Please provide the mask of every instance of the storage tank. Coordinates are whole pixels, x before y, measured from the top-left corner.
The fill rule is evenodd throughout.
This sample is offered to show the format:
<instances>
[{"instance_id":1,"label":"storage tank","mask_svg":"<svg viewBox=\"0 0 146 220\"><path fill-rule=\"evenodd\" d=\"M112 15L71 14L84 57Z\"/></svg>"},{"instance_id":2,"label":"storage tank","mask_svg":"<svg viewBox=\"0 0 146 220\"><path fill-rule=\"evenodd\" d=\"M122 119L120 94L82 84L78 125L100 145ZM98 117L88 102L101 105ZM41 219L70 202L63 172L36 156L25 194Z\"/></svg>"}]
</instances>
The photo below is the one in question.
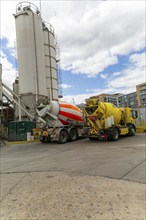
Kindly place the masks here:
<instances>
[{"instance_id":1,"label":"storage tank","mask_svg":"<svg viewBox=\"0 0 146 220\"><path fill-rule=\"evenodd\" d=\"M18 57L18 61L19 83L19 93L26 104L31 110L40 99L47 97L46 82L45 66L44 49L43 32L43 28L41 16L39 11L37 7L31 3L21 2L16 7L16 15L14 15L16 24L17 49Z\"/></svg>"},{"instance_id":2,"label":"storage tank","mask_svg":"<svg viewBox=\"0 0 146 220\"><path fill-rule=\"evenodd\" d=\"M45 63L46 81L47 96L48 96L50 100L58 100L58 91L57 74L56 59L56 55L55 38L54 30L53 28L49 23L45 22L43 24L43 28L44 46L44 51Z\"/></svg>"}]
</instances>

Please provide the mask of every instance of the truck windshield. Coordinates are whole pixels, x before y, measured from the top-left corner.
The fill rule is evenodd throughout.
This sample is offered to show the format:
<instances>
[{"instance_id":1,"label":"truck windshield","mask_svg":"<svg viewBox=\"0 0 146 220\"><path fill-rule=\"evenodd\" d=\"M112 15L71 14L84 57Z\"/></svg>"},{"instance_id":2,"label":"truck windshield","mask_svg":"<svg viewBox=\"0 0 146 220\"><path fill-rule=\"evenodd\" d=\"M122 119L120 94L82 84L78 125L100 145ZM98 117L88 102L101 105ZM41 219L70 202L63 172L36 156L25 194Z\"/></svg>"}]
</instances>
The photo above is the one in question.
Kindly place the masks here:
<instances>
[{"instance_id":1,"label":"truck windshield","mask_svg":"<svg viewBox=\"0 0 146 220\"><path fill-rule=\"evenodd\" d=\"M132 112L132 116L135 120L138 116L138 111L136 110L132 110L131 114Z\"/></svg>"},{"instance_id":2,"label":"truck windshield","mask_svg":"<svg viewBox=\"0 0 146 220\"><path fill-rule=\"evenodd\" d=\"M98 106L94 107L96 106L93 107L89 106L90 107L85 107L86 112L90 115L91 115L97 110Z\"/></svg>"}]
</instances>

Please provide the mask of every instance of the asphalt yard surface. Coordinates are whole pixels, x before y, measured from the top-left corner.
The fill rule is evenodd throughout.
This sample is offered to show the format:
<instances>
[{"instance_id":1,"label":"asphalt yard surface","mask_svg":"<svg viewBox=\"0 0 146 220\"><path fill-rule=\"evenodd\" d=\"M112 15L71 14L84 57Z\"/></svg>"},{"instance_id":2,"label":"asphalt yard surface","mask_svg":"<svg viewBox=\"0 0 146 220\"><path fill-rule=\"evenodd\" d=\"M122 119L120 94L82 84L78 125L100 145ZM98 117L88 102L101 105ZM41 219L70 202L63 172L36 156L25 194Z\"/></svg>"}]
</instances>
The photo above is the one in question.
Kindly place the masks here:
<instances>
[{"instance_id":1,"label":"asphalt yard surface","mask_svg":"<svg viewBox=\"0 0 146 220\"><path fill-rule=\"evenodd\" d=\"M145 201L146 191L146 134L138 134L133 137L121 137L118 142L96 141L91 141L86 138L64 144L51 143L45 144L39 143L32 143L9 145L1 147L1 156L0 160L1 168L1 208L0 219L28 220L37 219L43 220L94 219L112 220L116 219L135 220L146 220L146 205Z\"/></svg>"}]
</instances>

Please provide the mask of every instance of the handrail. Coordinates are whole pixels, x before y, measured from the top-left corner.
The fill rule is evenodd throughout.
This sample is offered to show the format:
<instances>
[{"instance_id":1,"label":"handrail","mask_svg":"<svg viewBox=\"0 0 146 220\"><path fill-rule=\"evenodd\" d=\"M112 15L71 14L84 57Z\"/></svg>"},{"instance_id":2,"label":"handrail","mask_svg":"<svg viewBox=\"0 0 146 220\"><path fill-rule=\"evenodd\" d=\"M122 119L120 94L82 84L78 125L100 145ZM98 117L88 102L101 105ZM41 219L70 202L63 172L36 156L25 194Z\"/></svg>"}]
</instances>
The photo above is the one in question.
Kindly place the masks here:
<instances>
[{"instance_id":1,"label":"handrail","mask_svg":"<svg viewBox=\"0 0 146 220\"><path fill-rule=\"evenodd\" d=\"M24 11L25 9L29 9L35 13L35 14L40 15L40 12L38 7L32 3L30 2L24 1L26 2L21 2L16 5L16 13L18 13Z\"/></svg>"}]
</instances>

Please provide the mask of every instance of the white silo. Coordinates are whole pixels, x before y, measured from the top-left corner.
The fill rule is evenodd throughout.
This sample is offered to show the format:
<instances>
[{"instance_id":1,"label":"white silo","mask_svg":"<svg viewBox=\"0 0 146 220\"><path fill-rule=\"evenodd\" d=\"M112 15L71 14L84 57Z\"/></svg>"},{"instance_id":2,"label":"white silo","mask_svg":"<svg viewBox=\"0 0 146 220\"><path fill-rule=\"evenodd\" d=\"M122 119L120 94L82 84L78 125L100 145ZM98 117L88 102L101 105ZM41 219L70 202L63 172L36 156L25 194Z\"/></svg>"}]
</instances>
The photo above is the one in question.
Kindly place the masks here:
<instances>
[{"instance_id":1,"label":"white silo","mask_svg":"<svg viewBox=\"0 0 146 220\"><path fill-rule=\"evenodd\" d=\"M46 82L45 64L44 51L43 30L43 26L41 16L39 11L37 7L31 3L22 2L17 5L16 10L16 15L14 15L16 24L17 49L18 57L18 61L19 83L19 93L22 98L31 111L35 111L35 105L39 100L47 97Z\"/></svg>"},{"instance_id":2,"label":"white silo","mask_svg":"<svg viewBox=\"0 0 146 220\"><path fill-rule=\"evenodd\" d=\"M49 24L45 22L43 23L43 27L44 45L44 50L45 64L46 80L47 96L48 96L50 100L57 100L58 98L58 88L57 77L57 73L56 68L57 70L56 63L56 53L55 40L55 36L53 27Z\"/></svg>"}]
</instances>

